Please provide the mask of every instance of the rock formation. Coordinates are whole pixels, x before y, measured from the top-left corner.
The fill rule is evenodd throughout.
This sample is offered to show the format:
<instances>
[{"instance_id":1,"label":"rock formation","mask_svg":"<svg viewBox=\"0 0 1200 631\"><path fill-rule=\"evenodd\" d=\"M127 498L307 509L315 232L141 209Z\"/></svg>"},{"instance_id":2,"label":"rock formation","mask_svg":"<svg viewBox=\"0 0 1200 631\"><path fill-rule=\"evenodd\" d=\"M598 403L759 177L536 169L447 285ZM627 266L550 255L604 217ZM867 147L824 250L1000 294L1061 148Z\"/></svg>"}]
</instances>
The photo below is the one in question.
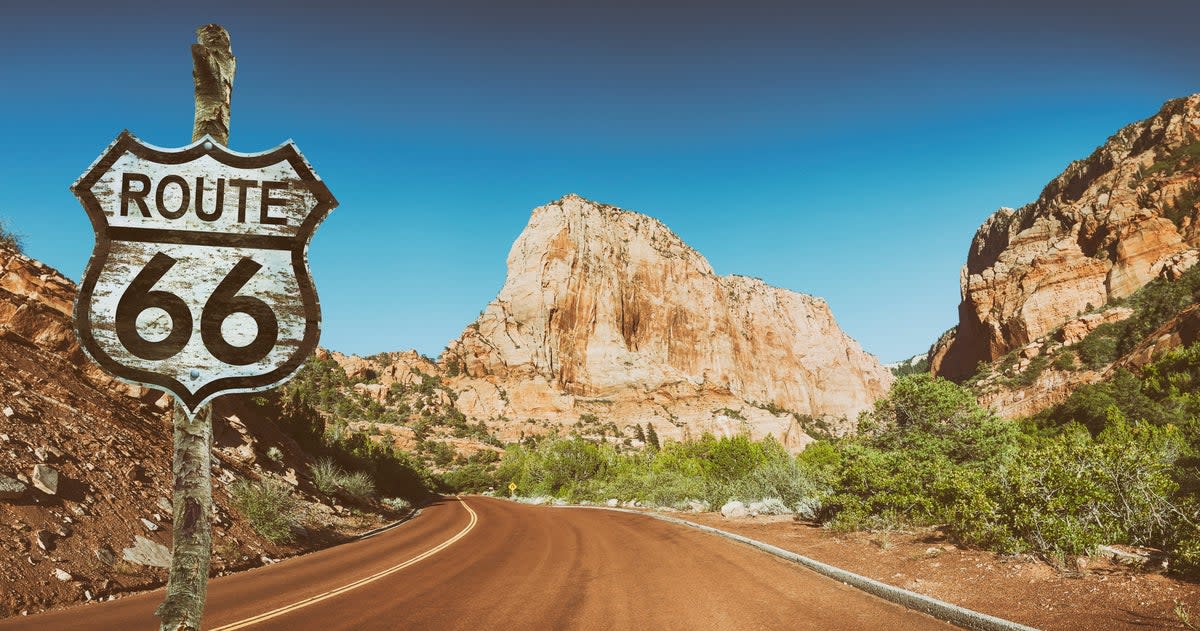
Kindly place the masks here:
<instances>
[{"instance_id":1,"label":"rock formation","mask_svg":"<svg viewBox=\"0 0 1200 631\"><path fill-rule=\"evenodd\" d=\"M770 286L755 278L716 275L706 259L654 218L570 195L534 210L529 223L510 250L507 278L497 297L441 356L442 368L454 378L458 406L467 416L547 419L572 422L585 413L622 425L651 422L665 438L739 426L755 435L774 434L798 447L806 440L791 411L803 418L852 418L887 391L891 374L839 328L825 300Z\"/></svg>"},{"instance_id":2,"label":"rock formation","mask_svg":"<svg viewBox=\"0 0 1200 631\"><path fill-rule=\"evenodd\" d=\"M1084 160L1076 161L1047 185L1036 201L1017 210L1001 208L984 222L975 235L960 279L962 297L957 328L939 340L929 352L934 373L959 381L971 375L980 361L991 361L1048 334L1078 315L1130 294L1159 275L1176 275L1196 262L1200 235L1195 206L1200 194L1200 95L1168 101L1155 116L1121 129Z\"/></svg>"}]
</instances>

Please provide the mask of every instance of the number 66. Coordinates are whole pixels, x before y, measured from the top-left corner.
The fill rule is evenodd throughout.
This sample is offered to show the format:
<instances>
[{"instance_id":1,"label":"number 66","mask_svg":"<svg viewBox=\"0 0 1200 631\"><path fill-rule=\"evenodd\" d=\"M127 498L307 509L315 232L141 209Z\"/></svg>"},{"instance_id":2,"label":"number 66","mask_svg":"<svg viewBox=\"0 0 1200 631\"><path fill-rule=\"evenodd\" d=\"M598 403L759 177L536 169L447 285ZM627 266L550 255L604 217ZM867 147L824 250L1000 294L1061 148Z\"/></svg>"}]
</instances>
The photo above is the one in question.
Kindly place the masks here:
<instances>
[{"instance_id":1,"label":"number 66","mask_svg":"<svg viewBox=\"0 0 1200 631\"><path fill-rule=\"evenodd\" d=\"M248 365L262 360L277 343L279 331L277 318L268 303L254 297L236 294L262 266L248 257L243 257L218 285L203 307L201 314L200 331L204 345L215 358L230 365ZM118 338L130 353L142 359L163 360L178 354L192 337L193 318L186 302L178 296L167 291L151 289L178 260L159 251L134 278L119 300L116 312L116 330ZM249 344L242 346L231 345L223 336L221 325L227 317L238 312L248 314L257 323L257 334ZM171 317L171 330L165 338L157 341L146 340L137 329L137 318L144 310L158 307Z\"/></svg>"}]
</instances>

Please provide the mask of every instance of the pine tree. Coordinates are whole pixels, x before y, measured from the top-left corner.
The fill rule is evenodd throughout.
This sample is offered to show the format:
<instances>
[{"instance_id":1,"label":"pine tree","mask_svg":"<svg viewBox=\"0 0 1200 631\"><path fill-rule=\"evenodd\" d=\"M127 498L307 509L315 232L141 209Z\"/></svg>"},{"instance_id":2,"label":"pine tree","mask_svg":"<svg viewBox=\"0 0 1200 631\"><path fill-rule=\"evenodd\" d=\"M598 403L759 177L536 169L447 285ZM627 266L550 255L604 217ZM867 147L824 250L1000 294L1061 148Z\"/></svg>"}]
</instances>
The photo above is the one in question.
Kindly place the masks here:
<instances>
[{"instance_id":1,"label":"pine tree","mask_svg":"<svg viewBox=\"0 0 1200 631\"><path fill-rule=\"evenodd\" d=\"M635 425L635 435L636 439L645 443L646 441L646 436L644 431L641 425Z\"/></svg>"},{"instance_id":2,"label":"pine tree","mask_svg":"<svg viewBox=\"0 0 1200 631\"><path fill-rule=\"evenodd\" d=\"M658 436L655 430L651 424L647 423L646 428L646 440L647 444L656 450L660 449L660 444Z\"/></svg>"}]
</instances>

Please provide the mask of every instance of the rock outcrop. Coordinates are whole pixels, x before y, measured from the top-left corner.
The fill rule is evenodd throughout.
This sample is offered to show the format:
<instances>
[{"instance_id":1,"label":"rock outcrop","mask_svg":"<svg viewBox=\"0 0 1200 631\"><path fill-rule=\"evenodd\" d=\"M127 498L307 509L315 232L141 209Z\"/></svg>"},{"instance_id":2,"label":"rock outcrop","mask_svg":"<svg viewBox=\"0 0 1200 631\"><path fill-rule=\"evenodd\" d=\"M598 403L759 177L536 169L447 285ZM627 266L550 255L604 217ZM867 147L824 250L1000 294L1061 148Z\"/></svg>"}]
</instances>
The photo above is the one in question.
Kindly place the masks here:
<instances>
[{"instance_id":1,"label":"rock outcrop","mask_svg":"<svg viewBox=\"0 0 1200 631\"><path fill-rule=\"evenodd\" d=\"M887 391L891 374L839 328L825 300L774 287L746 276L717 276L705 258L651 217L569 195L537 209L510 251L506 282L496 298L441 356L442 369L454 379L458 407L467 416L547 419L572 423L583 413L622 424L651 422L663 435L676 437L733 426L756 435L773 434L799 448L807 439L791 411L803 418L852 418Z\"/></svg>"},{"instance_id":2,"label":"rock outcrop","mask_svg":"<svg viewBox=\"0 0 1200 631\"><path fill-rule=\"evenodd\" d=\"M1047 185L1036 201L1018 210L1002 208L987 219L975 234L960 280L962 297L957 328L937 342L929 353L934 373L959 381L971 375L980 361L991 361L1048 334L1080 314L1126 296L1160 275L1174 277L1196 262L1200 235L1196 205L1200 197L1200 95L1168 101L1155 116L1121 129L1087 159L1074 162Z\"/></svg>"}]
</instances>

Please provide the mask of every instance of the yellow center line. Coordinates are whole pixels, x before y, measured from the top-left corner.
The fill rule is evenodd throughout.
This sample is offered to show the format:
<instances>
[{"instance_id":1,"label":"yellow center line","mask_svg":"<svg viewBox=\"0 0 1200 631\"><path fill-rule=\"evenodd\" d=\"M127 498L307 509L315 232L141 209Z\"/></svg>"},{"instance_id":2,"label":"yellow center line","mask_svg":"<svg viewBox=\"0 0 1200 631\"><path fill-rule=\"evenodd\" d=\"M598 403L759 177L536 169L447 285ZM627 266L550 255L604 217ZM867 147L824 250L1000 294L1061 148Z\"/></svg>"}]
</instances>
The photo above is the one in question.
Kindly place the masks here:
<instances>
[{"instance_id":1,"label":"yellow center line","mask_svg":"<svg viewBox=\"0 0 1200 631\"><path fill-rule=\"evenodd\" d=\"M274 618L347 592L375 581L413 565L445 549L463 537L474 528L478 521L477 513L459 496L458 500L470 515L470 520L466 527L451 538L415 557L372 575L340 587L267 612L219 627L211 631L232 631Z\"/></svg>"}]
</instances>

